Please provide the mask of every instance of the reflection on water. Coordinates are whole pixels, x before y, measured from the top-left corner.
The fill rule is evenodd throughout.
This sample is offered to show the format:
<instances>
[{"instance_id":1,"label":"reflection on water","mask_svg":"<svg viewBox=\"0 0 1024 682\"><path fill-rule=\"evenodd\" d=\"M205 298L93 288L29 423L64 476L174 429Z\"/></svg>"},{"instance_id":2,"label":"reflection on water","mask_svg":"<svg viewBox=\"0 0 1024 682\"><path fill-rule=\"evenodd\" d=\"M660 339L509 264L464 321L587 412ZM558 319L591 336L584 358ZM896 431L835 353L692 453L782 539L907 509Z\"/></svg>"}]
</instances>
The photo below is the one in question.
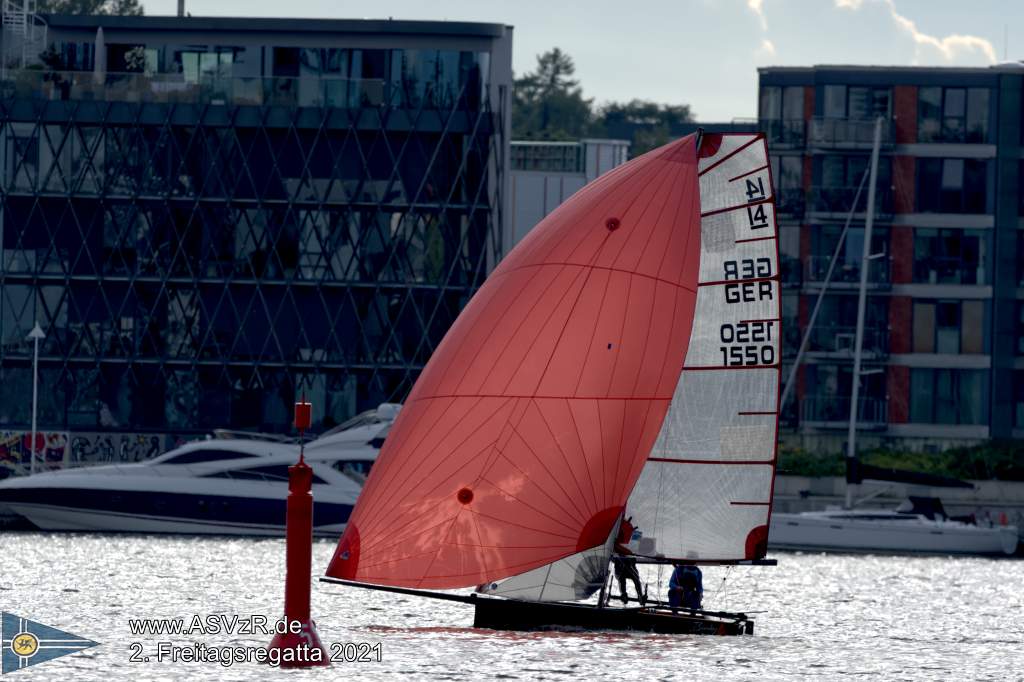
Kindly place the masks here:
<instances>
[{"instance_id":1,"label":"reflection on water","mask_svg":"<svg viewBox=\"0 0 1024 682\"><path fill-rule=\"evenodd\" d=\"M632 679L714 678L719 679L777 679L805 676L828 678L850 674L902 679L1007 678L1024 670L1024 631L1019 621L1024 605L1024 562L1018 560L778 554L779 567L709 568L705 571L706 608L757 612L755 637L724 638L603 632L500 632L472 629L472 606L314 583L313 611L324 642L382 642L383 662L336 663L333 672L356 672L366 679L384 679L402 675L411 679L563 679L569 677ZM155 662L156 643L265 646L270 636L243 634L133 635L128 626L132 618L186 618L218 614L280 618L283 599L284 545L280 540L8 533L0 535L0 608L102 642L100 647L19 672L19 679L144 680L185 678L220 680L266 679L266 666ZM669 572L645 566L650 592L664 594ZM314 547L314 567L326 567L334 543L319 540ZM324 668L291 673L289 679L334 679ZM131 663L129 645L141 641L150 663Z\"/></svg>"}]
</instances>

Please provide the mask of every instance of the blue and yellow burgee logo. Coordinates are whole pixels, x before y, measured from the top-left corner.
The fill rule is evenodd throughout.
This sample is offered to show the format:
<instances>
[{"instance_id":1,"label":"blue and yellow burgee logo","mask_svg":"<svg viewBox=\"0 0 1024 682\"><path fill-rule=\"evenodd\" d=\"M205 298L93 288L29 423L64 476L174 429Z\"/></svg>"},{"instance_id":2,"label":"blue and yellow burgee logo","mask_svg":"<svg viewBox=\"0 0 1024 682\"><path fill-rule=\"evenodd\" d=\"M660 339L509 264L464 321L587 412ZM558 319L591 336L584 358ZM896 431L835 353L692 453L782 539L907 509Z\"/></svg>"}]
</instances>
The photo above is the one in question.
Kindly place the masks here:
<instances>
[{"instance_id":1,"label":"blue and yellow burgee logo","mask_svg":"<svg viewBox=\"0 0 1024 682\"><path fill-rule=\"evenodd\" d=\"M96 642L3 611L0 620L0 643L2 643L2 656L0 662L0 674L5 674L95 646Z\"/></svg>"}]
</instances>

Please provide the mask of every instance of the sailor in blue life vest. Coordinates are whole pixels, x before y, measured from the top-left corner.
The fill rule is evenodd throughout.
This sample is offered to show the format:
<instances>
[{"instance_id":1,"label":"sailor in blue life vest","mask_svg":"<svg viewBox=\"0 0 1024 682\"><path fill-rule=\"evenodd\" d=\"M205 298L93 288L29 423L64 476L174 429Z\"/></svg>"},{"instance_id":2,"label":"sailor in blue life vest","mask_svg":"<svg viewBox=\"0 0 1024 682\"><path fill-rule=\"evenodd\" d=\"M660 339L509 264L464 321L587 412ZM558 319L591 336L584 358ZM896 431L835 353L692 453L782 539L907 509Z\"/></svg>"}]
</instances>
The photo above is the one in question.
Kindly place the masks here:
<instances>
[{"instance_id":1,"label":"sailor in blue life vest","mask_svg":"<svg viewBox=\"0 0 1024 682\"><path fill-rule=\"evenodd\" d=\"M695 609L702 608L703 587L702 582L702 573L698 567L693 565L682 565L676 564L669 583L669 605L673 608L681 607Z\"/></svg>"},{"instance_id":2,"label":"sailor in blue life vest","mask_svg":"<svg viewBox=\"0 0 1024 682\"><path fill-rule=\"evenodd\" d=\"M637 594L637 598L641 605L646 603L647 595L646 591L642 586L636 563L636 559L632 556L633 552L626 546L632 538L635 529L631 522L632 518L622 520L615 542L612 560L615 576L619 585L621 601L625 604L628 600L626 583L627 579L633 582Z\"/></svg>"}]
</instances>

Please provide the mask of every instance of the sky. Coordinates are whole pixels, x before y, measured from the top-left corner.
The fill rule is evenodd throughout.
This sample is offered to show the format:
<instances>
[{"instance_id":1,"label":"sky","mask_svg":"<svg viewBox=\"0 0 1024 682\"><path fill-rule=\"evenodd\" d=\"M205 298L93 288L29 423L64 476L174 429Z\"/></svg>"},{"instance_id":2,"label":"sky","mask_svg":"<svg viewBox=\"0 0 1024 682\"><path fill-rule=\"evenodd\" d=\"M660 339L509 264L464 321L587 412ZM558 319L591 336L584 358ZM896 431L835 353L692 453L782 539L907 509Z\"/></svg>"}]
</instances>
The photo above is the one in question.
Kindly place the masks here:
<instances>
[{"instance_id":1,"label":"sky","mask_svg":"<svg viewBox=\"0 0 1024 682\"><path fill-rule=\"evenodd\" d=\"M725 121L756 116L757 67L843 64L984 66L1005 60L1024 60L1024 0L668 0L618 1L518 0L509 3L480 0L291 0L286 4L264 0L186 0L186 9L194 16L272 16L339 18L381 18L495 22L514 26L513 65L517 75L534 69L537 55L556 46L572 56L584 95L597 103L643 99L669 104L689 104L699 121ZM176 0L141 0L148 15L175 14Z\"/></svg>"}]
</instances>

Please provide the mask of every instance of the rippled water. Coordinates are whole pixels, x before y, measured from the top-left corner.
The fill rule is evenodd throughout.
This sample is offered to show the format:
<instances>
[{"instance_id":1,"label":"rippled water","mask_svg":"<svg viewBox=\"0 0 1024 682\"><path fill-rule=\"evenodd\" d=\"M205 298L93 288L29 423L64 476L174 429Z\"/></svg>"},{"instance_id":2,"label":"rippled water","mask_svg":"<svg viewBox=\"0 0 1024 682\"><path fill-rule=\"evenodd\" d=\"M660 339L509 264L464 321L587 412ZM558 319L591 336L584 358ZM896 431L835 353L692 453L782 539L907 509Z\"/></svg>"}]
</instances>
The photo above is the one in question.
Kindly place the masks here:
<instances>
[{"instance_id":1,"label":"rippled water","mask_svg":"<svg viewBox=\"0 0 1024 682\"><path fill-rule=\"evenodd\" d=\"M925 558L778 554L779 567L734 568L705 570L706 608L757 611L756 636L734 638L604 633L508 633L473 629L470 606L314 583L313 610L324 642L381 642L383 662L336 664L333 668L282 672L256 664L233 665L129 662L131 642L140 641L147 656L154 653L159 639L182 645L197 641L211 646L267 644L268 636L139 636L129 633L129 618L172 618L224 613L279 618L283 599L284 543L277 540L0 533L0 605L2 609L100 642L102 646L17 672L17 680L200 679L334 679L342 672L358 673L363 679L565 679L578 676L589 679L771 679L857 675L873 679L1024 679L1024 561L965 558ZM334 543L315 543L314 570L325 568ZM656 592L658 576L654 568L645 577Z\"/></svg>"}]
</instances>

